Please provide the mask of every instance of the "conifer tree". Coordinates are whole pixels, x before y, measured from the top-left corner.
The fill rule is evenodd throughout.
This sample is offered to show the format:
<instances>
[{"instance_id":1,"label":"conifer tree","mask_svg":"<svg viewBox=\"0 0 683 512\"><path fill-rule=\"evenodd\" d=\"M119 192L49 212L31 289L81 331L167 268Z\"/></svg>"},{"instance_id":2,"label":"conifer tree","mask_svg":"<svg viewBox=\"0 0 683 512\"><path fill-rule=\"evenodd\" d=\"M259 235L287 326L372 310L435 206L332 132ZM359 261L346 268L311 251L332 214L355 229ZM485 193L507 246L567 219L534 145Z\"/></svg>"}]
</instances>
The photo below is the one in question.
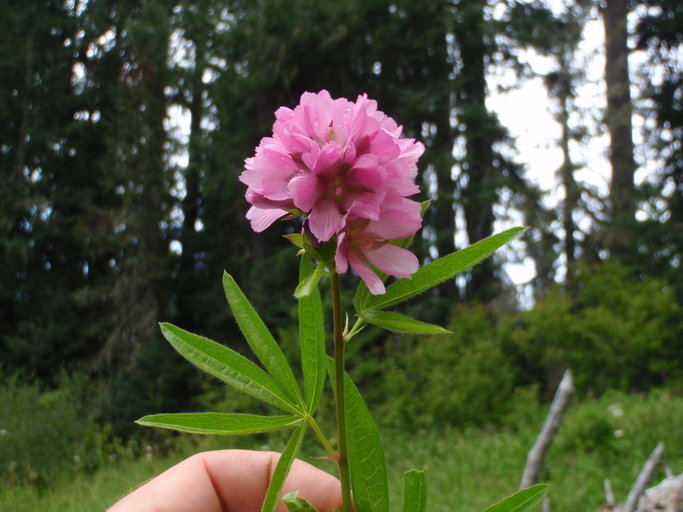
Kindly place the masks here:
<instances>
[{"instance_id":1,"label":"conifer tree","mask_svg":"<svg viewBox=\"0 0 683 512\"><path fill-rule=\"evenodd\" d=\"M616 257L633 247L633 229L635 220L636 204L634 178L636 167L634 156L632 117L633 107L630 94L631 80L628 62L629 55L627 23L629 4L626 0L603 0L602 18L605 29L605 74L607 97L607 109L605 121L610 137L609 159L612 170L610 188L611 226L608 230L608 246Z\"/></svg>"}]
</instances>

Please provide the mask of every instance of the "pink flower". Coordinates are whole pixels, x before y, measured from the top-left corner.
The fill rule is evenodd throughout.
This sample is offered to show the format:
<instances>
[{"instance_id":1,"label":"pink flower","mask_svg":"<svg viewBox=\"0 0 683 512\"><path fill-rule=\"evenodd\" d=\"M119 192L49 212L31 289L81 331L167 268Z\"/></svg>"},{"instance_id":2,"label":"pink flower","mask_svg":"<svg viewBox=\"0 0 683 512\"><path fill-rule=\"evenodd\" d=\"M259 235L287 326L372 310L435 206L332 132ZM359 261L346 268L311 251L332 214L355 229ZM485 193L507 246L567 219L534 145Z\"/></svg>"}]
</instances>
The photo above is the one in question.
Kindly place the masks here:
<instances>
[{"instance_id":1,"label":"pink flower","mask_svg":"<svg viewBox=\"0 0 683 512\"><path fill-rule=\"evenodd\" d=\"M371 266L387 274L409 278L419 267L417 258L409 251L388 243L415 233L421 225L420 204L405 198L420 191L415 183L418 159L424 151L423 145L413 139L399 139L402 130L395 121L377 109L377 103L361 94L354 103L344 98L334 99L324 90L316 94L307 92L301 95L300 104L293 109L282 107L276 111L272 137L262 139L253 157L247 159L240 180L247 185L246 199L252 205L247 215L254 230L260 232L289 213L304 214L307 218L307 228L318 243L336 239L335 267L338 273L345 273L349 266L359 274L373 294L385 293L384 285Z\"/></svg>"},{"instance_id":2,"label":"pink flower","mask_svg":"<svg viewBox=\"0 0 683 512\"><path fill-rule=\"evenodd\" d=\"M370 220L355 215L355 206L347 213L344 231L337 236L337 250L335 256L336 272L345 273L349 265L363 279L371 293L376 295L386 293L383 282L370 267L371 264L384 273L400 277L410 277L419 268L419 263L415 255L410 251L388 243L389 241L404 238L416 232L421 227L420 204L401 197L394 193L389 195L381 205L378 220Z\"/></svg>"},{"instance_id":3,"label":"pink flower","mask_svg":"<svg viewBox=\"0 0 683 512\"><path fill-rule=\"evenodd\" d=\"M252 206L247 215L255 231L262 231L290 211L299 211L307 214L311 231L319 241L328 241L343 229L347 214L353 206L355 216L374 221L379 219L380 206L389 191L394 191L404 198L420 191L414 182L417 172L416 162L424 150L422 144L412 139L399 139L402 130L393 119L378 111L376 102L362 95L354 103L343 98L333 99L326 90L316 93L302 93L300 104L293 109L282 107L277 110L272 137L263 138L254 157L247 159L240 180L248 186L246 198Z\"/></svg>"}]
</instances>

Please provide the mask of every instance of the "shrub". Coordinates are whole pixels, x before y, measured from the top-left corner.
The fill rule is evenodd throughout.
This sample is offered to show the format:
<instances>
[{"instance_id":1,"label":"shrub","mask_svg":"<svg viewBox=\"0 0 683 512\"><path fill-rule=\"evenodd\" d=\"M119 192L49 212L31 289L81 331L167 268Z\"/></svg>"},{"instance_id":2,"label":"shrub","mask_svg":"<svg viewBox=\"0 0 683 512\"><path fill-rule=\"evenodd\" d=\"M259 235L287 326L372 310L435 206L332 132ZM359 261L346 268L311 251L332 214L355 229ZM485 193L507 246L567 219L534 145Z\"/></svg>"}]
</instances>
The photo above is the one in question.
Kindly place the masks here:
<instances>
[{"instance_id":1,"label":"shrub","mask_svg":"<svg viewBox=\"0 0 683 512\"><path fill-rule=\"evenodd\" d=\"M389 400L381 408L384 419L397 422L411 428L447 423L459 426L477 424L498 423L509 406L515 380L515 372L511 359L504 354L496 336L494 321L483 305L460 305L454 307L448 324L452 334L409 339L410 348L404 349L406 341L397 336L391 339L382 379L382 391Z\"/></svg>"},{"instance_id":2,"label":"shrub","mask_svg":"<svg viewBox=\"0 0 683 512\"><path fill-rule=\"evenodd\" d=\"M577 274L573 294L556 289L528 311L520 313L517 318L506 326L508 340L519 352L523 367L527 368L529 374L542 377L550 393L564 368L571 366L579 389L600 394L610 389L633 390L646 390L681 376L683 365L682 329L681 318L683 313L667 283L658 279L632 277L622 268L613 264L594 268L582 267Z\"/></svg>"},{"instance_id":3,"label":"shrub","mask_svg":"<svg viewBox=\"0 0 683 512\"><path fill-rule=\"evenodd\" d=\"M6 377L0 389L0 470L5 475L2 479L11 484L32 483L45 484L66 470L80 469L85 465L93 465L87 460L98 430L80 399L74 387L66 383L60 388L43 392L36 383L24 382L15 377Z\"/></svg>"}]
</instances>

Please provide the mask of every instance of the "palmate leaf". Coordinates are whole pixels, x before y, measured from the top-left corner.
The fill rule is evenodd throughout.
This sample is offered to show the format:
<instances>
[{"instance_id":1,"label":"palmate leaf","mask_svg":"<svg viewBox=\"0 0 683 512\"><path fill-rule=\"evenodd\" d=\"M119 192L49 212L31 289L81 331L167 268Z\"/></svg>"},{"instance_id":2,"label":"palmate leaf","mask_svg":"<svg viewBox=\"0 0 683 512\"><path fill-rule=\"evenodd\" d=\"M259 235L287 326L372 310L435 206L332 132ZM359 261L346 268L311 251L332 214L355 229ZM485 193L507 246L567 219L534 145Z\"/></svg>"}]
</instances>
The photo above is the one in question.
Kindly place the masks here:
<instances>
[{"instance_id":1,"label":"palmate leaf","mask_svg":"<svg viewBox=\"0 0 683 512\"><path fill-rule=\"evenodd\" d=\"M196 366L239 390L289 413L300 415L299 405L275 380L262 369L255 364L231 349L206 338L190 333L170 324L160 323L162 334L180 354Z\"/></svg>"},{"instance_id":2,"label":"palmate leaf","mask_svg":"<svg viewBox=\"0 0 683 512\"><path fill-rule=\"evenodd\" d=\"M174 414L160 414L144 416L135 422L141 425L163 428L184 432L198 434L227 435L238 435L258 433L286 429L302 423L303 418L295 416L264 416L248 414L230 413L178 413Z\"/></svg>"},{"instance_id":3,"label":"palmate leaf","mask_svg":"<svg viewBox=\"0 0 683 512\"><path fill-rule=\"evenodd\" d=\"M548 486L543 484L538 484L520 491L486 509L484 512L528 512L538 505L544 498L548 490Z\"/></svg>"},{"instance_id":4,"label":"palmate leaf","mask_svg":"<svg viewBox=\"0 0 683 512\"><path fill-rule=\"evenodd\" d=\"M368 323L381 327L388 330L399 332L425 334L448 334L450 331L437 325L419 321L399 313L384 311L371 310L360 314L359 316Z\"/></svg>"},{"instance_id":5,"label":"palmate leaf","mask_svg":"<svg viewBox=\"0 0 683 512\"><path fill-rule=\"evenodd\" d=\"M273 473L261 510L261 512L274 512L281 494L284 483L292 463L300 448L306 427L306 424L301 424L294 432L282 453Z\"/></svg>"},{"instance_id":6,"label":"palmate leaf","mask_svg":"<svg viewBox=\"0 0 683 512\"><path fill-rule=\"evenodd\" d=\"M346 438L352 491L354 503L358 512L389 512L388 483L388 475L386 461L382 441L374 421L360 393L348 375L344 375L344 391L346 415ZM334 359L328 358L328 371L334 377Z\"/></svg>"},{"instance_id":7,"label":"palmate leaf","mask_svg":"<svg viewBox=\"0 0 683 512\"><path fill-rule=\"evenodd\" d=\"M404 473L404 491L403 512L426 512L427 494L426 480L424 471L412 470Z\"/></svg>"},{"instance_id":8,"label":"palmate leaf","mask_svg":"<svg viewBox=\"0 0 683 512\"><path fill-rule=\"evenodd\" d=\"M270 374L286 391L292 399L302 404L303 400L295 377L281 349L261 319L235 281L228 273L224 271L223 282L225 294L237 322L249 345L264 367Z\"/></svg>"},{"instance_id":9,"label":"palmate leaf","mask_svg":"<svg viewBox=\"0 0 683 512\"><path fill-rule=\"evenodd\" d=\"M474 266L488 257L500 247L526 230L526 228L513 228L480 241L466 248L440 258L421 268L409 279L399 279L388 287L385 294L375 296L367 300L356 312L360 314L373 309L383 309L414 297Z\"/></svg>"},{"instance_id":10,"label":"palmate leaf","mask_svg":"<svg viewBox=\"0 0 683 512\"><path fill-rule=\"evenodd\" d=\"M300 346L306 410L310 414L314 413L321 397L326 378L325 363L326 358L324 321L322 301L317 286L307 295L300 298L298 306ZM304 280L314 272L311 258L304 254L301 258L300 267L300 280Z\"/></svg>"}]
</instances>

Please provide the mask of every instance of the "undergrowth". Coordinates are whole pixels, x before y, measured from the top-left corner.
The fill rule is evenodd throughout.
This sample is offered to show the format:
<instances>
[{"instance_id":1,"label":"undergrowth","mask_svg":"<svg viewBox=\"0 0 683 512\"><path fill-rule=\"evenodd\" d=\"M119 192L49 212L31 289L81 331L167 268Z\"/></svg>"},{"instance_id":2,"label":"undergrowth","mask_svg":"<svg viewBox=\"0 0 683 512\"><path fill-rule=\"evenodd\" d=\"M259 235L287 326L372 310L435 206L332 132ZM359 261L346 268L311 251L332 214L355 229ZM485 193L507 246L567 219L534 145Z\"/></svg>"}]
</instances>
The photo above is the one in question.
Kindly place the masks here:
<instances>
[{"instance_id":1,"label":"undergrowth","mask_svg":"<svg viewBox=\"0 0 683 512\"><path fill-rule=\"evenodd\" d=\"M551 484L551 507L553 511L594 510L604 503L603 482L606 477L611 480L617 499L623 501L647 457L658 441L665 442L665 461L675 473L683 473L683 398L663 391L654 391L646 395L608 394L597 400L587 400L572 404L547 455L542 476L543 481ZM517 489L527 454L543 422L548 407L540 407L524 393L514 399L503 426L494 429L458 428L447 425L433 425L409 434L384 425L393 509L400 503L400 484L403 471L412 467L424 467L428 475L430 512L444 512L481 510ZM170 454L164 455L153 449L142 450L142 455L121 456L93 473L73 471L45 487L27 484L0 487L0 501L4 512L25 512L39 510L46 512L82 512L105 509L132 488L193 453L204 450L234 447L281 450L285 441L274 436L246 439L175 436L170 439ZM664 472L660 469L652 481L660 481Z\"/></svg>"}]
</instances>

